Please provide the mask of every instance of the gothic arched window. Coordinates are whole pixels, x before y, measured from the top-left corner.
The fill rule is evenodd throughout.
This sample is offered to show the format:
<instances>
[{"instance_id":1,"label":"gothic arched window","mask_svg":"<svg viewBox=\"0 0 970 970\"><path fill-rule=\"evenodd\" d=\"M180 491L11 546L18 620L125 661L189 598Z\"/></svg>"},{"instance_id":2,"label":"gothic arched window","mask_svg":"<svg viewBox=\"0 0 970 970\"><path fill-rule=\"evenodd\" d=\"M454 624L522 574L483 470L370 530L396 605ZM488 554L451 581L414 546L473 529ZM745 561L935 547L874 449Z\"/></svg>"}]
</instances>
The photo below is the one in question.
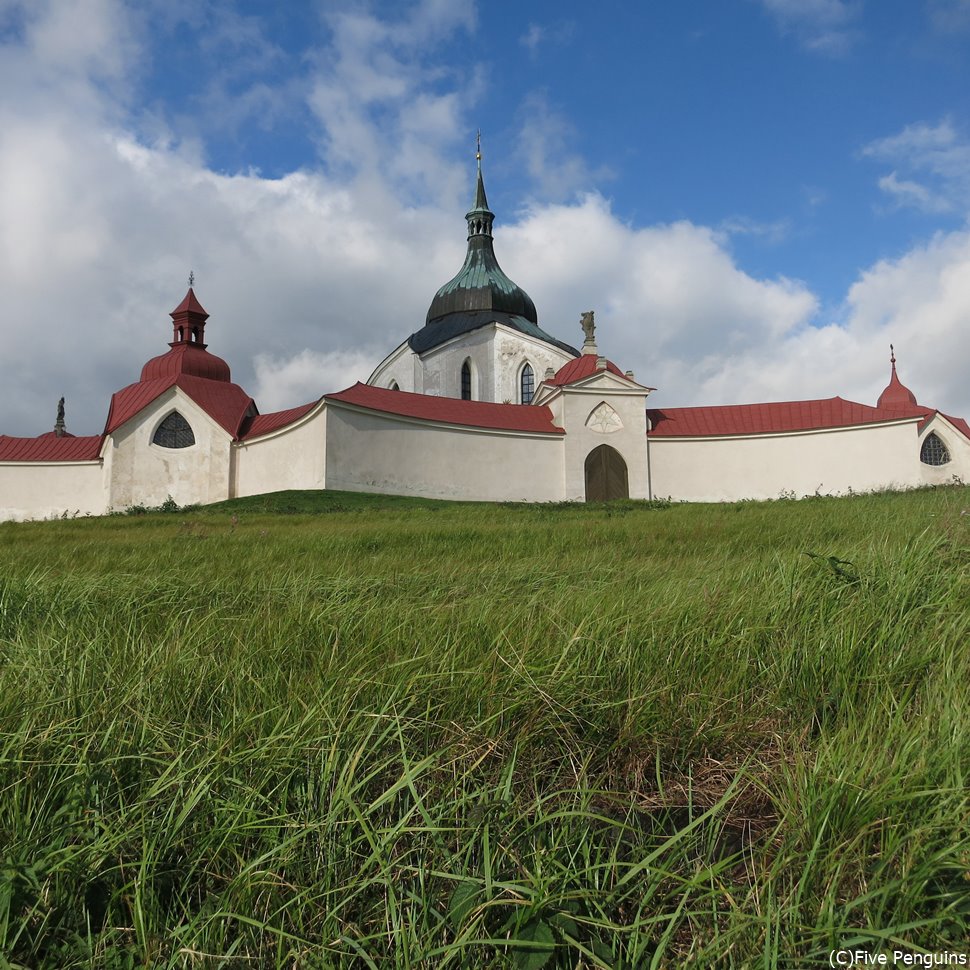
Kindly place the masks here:
<instances>
[{"instance_id":1,"label":"gothic arched window","mask_svg":"<svg viewBox=\"0 0 970 970\"><path fill-rule=\"evenodd\" d=\"M467 359L463 364L461 370L461 400L472 400L472 379L470 362Z\"/></svg>"},{"instance_id":2,"label":"gothic arched window","mask_svg":"<svg viewBox=\"0 0 970 970\"><path fill-rule=\"evenodd\" d=\"M191 427L183 416L178 411L173 411L159 424L152 439L152 443L162 447L175 449L188 447L196 443Z\"/></svg>"},{"instance_id":3,"label":"gothic arched window","mask_svg":"<svg viewBox=\"0 0 970 970\"><path fill-rule=\"evenodd\" d=\"M925 464L936 466L944 465L950 461L950 456L948 450L943 442L935 433L931 432L924 440L920 452L920 461Z\"/></svg>"},{"instance_id":4,"label":"gothic arched window","mask_svg":"<svg viewBox=\"0 0 970 970\"><path fill-rule=\"evenodd\" d=\"M529 363L526 363L521 371L520 384L520 400L522 404L530 404L533 398L535 389L535 381L533 369Z\"/></svg>"}]
</instances>

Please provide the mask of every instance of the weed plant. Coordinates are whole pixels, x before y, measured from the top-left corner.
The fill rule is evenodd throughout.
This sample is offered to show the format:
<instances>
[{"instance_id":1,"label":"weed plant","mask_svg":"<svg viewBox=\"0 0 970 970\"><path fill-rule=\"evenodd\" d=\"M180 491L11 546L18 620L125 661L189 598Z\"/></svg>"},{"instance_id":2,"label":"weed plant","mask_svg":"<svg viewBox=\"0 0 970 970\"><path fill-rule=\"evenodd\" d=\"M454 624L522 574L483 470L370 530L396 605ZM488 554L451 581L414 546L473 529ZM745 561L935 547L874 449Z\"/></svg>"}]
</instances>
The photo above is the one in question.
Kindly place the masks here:
<instances>
[{"instance_id":1,"label":"weed plant","mask_svg":"<svg viewBox=\"0 0 970 970\"><path fill-rule=\"evenodd\" d=\"M26 968L329 967L780 967L826 965L832 947L938 952L965 949L970 938L970 614L970 489L950 488L904 494L717 506L623 503L601 506L486 506L331 493L281 493L178 514L0 525L0 951L9 966Z\"/></svg>"}]
</instances>

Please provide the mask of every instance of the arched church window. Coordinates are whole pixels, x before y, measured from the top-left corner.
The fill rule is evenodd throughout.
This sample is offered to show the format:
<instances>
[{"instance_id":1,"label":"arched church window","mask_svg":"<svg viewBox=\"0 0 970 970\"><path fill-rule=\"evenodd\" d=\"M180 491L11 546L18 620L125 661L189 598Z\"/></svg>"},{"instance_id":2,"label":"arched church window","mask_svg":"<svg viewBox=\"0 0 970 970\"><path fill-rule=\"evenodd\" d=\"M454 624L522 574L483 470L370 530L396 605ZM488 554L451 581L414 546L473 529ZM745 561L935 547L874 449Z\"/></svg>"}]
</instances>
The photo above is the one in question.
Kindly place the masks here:
<instances>
[{"instance_id":1,"label":"arched church window","mask_svg":"<svg viewBox=\"0 0 970 970\"><path fill-rule=\"evenodd\" d=\"M188 447L195 444L194 433L186 420L178 411L173 411L158 425L152 440L154 444L162 447L175 449Z\"/></svg>"},{"instance_id":2,"label":"arched church window","mask_svg":"<svg viewBox=\"0 0 970 970\"><path fill-rule=\"evenodd\" d=\"M461 370L461 400L471 400L472 396L472 379L470 362L467 359L463 364Z\"/></svg>"},{"instance_id":3,"label":"arched church window","mask_svg":"<svg viewBox=\"0 0 970 970\"><path fill-rule=\"evenodd\" d=\"M522 404L530 404L534 396L535 384L534 372L530 364L526 363L522 370L520 380L520 399Z\"/></svg>"},{"instance_id":4,"label":"arched church window","mask_svg":"<svg viewBox=\"0 0 970 970\"><path fill-rule=\"evenodd\" d=\"M948 450L943 442L935 433L931 432L924 440L920 452L920 461L925 464L935 466L940 466L946 464L951 460Z\"/></svg>"}]
</instances>

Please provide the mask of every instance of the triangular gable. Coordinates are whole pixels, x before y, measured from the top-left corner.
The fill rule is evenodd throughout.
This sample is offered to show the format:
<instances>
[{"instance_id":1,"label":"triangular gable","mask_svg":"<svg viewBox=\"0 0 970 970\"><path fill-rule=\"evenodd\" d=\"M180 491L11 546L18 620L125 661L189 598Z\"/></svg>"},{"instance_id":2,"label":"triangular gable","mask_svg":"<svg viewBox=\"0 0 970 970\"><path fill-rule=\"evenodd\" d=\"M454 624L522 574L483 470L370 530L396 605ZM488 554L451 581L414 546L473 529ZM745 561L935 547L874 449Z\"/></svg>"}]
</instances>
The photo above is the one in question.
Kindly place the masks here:
<instances>
[{"instance_id":1,"label":"triangular gable","mask_svg":"<svg viewBox=\"0 0 970 970\"><path fill-rule=\"evenodd\" d=\"M240 429L245 419L256 413L255 402L237 385L226 382L209 380L182 374L176 377L170 377L134 383L112 395L104 435L111 434L137 415L172 387L178 387L233 438L238 438Z\"/></svg>"}]
</instances>

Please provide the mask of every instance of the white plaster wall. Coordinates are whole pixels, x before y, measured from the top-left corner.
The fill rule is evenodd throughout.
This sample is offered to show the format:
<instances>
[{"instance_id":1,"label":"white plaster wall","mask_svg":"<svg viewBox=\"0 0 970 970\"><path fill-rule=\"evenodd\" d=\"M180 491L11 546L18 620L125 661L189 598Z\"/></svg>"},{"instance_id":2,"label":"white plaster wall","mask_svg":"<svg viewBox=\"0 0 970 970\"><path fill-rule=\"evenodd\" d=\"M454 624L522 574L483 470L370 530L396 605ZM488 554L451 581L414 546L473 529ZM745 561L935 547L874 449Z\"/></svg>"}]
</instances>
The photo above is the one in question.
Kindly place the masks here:
<instances>
[{"instance_id":1,"label":"white plaster wall","mask_svg":"<svg viewBox=\"0 0 970 970\"><path fill-rule=\"evenodd\" d=\"M950 462L940 466L927 465L919 462L919 466L922 482L931 485L950 484L955 478L965 483L970 483L970 444L965 437L944 419L938 415L931 419L915 441L914 450L918 458L924 439L934 431L946 447L951 457Z\"/></svg>"},{"instance_id":2,"label":"white plaster wall","mask_svg":"<svg viewBox=\"0 0 970 970\"><path fill-rule=\"evenodd\" d=\"M109 438L105 454L107 479L109 483L109 508L119 510L135 505L157 506L170 497L179 504L210 503L229 498L231 436L179 389L172 388L116 431ZM164 448L150 443L156 427L173 409L179 411L192 427L196 443L188 448L176 449Z\"/></svg>"},{"instance_id":3,"label":"white plaster wall","mask_svg":"<svg viewBox=\"0 0 970 970\"><path fill-rule=\"evenodd\" d=\"M326 458L326 488L461 500L554 502L563 498L563 443L561 435L518 435L454 428L424 422L400 420L377 412L358 411L330 402L327 409Z\"/></svg>"},{"instance_id":4,"label":"white plaster wall","mask_svg":"<svg viewBox=\"0 0 970 970\"><path fill-rule=\"evenodd\" d=\"M80 515L101 515L107 511L107 505L102 462L96 461L46 463L40 462L0 463L0 521L21 521L29 519L57 518L65 513L69 516Z\"/></svg>"},{"instance_id":5,"label":"white plaster wall","mask_svg":"<svg viewBox=\"0 0 970 970\"><path fill-rule=\"evenodd\" d=\"M487 325L437 347L425 353L420 359L422 370L421 384L417 391L424 394L454 398L461 398L461 368L466 359L470 360L472 368L472 400L494 401L493 390L494 378L491 345L494 338L494 325Z\"/></svg>"},{"instance_id":6,"label":"white plaster wall","mask_svg":"<svg viewBox=\"0 0 970 970\"><path fill-rule=\"evenodd\" d=\"M889 488L908 488L922 483L913 422L889 425L874 425L799 434L708 439L649 439L649 454L653 496L692 501L715 502L748 499L772 499L790 495L843 494L851 490L859 492Z\"/></svg>"},{"instance_id":7,"label":"white plaster wall","mask_svg":"<svg viewBox=\"0 0 970 970\"><path fill-rule=\"evenodd\" d=\"M395 382L399 390L413 392L416 388L420 389L420 383L416 383L416 378L420 373L420 368L414 365L419 362L406 340L382 362L369 377L366 383L370 385L390 389Z\"/></svg>"},{"instance_id":8,"label":"white plaster wall","mask_svg":"<svg viewBox=\"0 0 970 970\"><path fill-rule=\"evenodd\" d=\"M605 378L600 386L580 388L566 387L562 391L559 421L567 432L565 446L565 496L568 501L585 501L585 461L590 452L601 444L609 445L621 454L627 466L630 498L648 498L648 488L646 452L646 430L645 393L616 393ZM622 424L621 430L604 433L587 426L587 420L591 412L605 401L616 411Z\"/></svg>"},{"instance_id":9,"label":"white plaster wall","mask_svg":"<svg viewBox=\"0 0 970 970\"><path fill-rule=\"evenodd\" d=\"M250 442L234 443L233 448L233 498L289 489L322 489L326 487L325 465L326 453L326 405L320 405L307 418L296 424Z\"/></svg>"},{"instance_id":10,"label":"white plaster wall","mask_svg":"<svg viewBox=\"0 0 970 970\"><path fill-rule=\"evenodd\" d=\"M536 390L543 380L548 366L557 371L566 363L574 358L569 354L545 342L529 337L499 324L495 328L495 334L492 346L492 367L495 383L492 400L497 402L520 403L520 374L525 362L530 363L534 373Z\"/></svg>"}]
</instances>

